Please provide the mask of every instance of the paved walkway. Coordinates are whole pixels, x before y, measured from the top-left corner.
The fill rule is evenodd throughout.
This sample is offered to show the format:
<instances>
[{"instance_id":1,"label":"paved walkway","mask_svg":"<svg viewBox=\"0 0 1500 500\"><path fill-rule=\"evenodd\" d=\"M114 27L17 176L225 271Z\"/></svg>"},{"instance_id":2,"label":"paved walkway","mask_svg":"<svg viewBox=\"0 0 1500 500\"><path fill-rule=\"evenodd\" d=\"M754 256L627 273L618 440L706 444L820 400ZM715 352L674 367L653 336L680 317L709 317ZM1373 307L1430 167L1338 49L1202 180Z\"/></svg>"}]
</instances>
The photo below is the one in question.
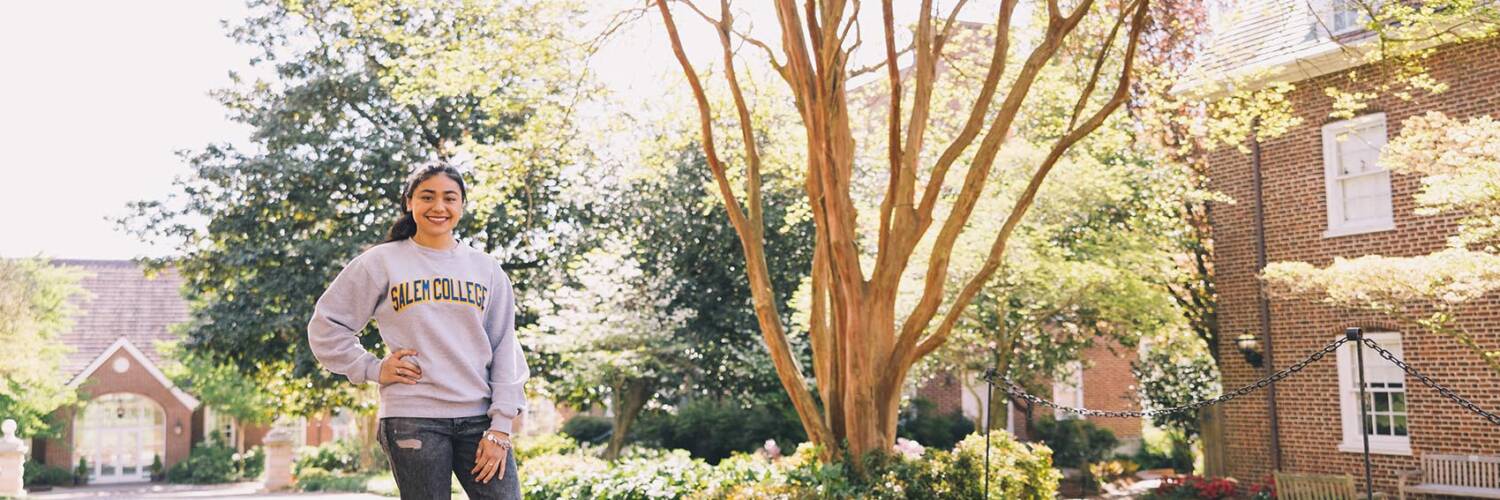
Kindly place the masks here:
<instances>
[{"instance_id":1,"label":"paved walkway","mask_svg":"<svg viewBox=\"0 0 1500 500\"><path fill-rule=\"evenodd\" d=\"M105 498L117 499L190 498L204 499L237 498L289 499L315 498L331 500L371 500L388 498L370 494L342 493L260 493L261 483L254 482L212 485L188 485L153 483L134 483L61 488L55 488L50 491L29 493L29 498L60 499Z\"/></svg>"}]
</instances>

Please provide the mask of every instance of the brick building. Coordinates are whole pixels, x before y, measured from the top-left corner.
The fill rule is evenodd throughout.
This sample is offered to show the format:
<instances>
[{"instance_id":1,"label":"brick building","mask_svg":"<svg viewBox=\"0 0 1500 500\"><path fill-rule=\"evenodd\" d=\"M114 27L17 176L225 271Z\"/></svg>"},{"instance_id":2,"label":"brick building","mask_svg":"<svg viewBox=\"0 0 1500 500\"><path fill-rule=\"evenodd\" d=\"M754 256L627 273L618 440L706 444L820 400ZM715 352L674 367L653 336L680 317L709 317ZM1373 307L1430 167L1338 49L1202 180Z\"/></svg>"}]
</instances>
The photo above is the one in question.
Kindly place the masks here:
<instances>
[{"instance_id":1,"label":"brick building","mask_svg":"<svg viewBox=\"0 0 1500 500\"><path fill-rule=\"evenodd\" d=\"M135 262L121 260L55 260L54 265L78 268L84 273L79 285L87 292L73 300L78 311L71 329L59 339L73 349L61 366L72 387L79 389L83 403L76 407L59 409L51 418L63 424L61 435L54 439L35 439L31 449L33 459L55 467L74 468L82 457L90 465L90 483L148 481L149 465L159 456L166 468L188 457L191 447L215 430L240 449L258 445L269 429L264 426L242 425L202 404L193 396L175 386L162 372L163 363L169 362L158 350L158 343L179 339L171 328L188 320L188 305L180 293L182 281L172 269L149 278ZM289 420L296 444L314 445L349 434L349 416Z\"/></svg>"},{"instance_id":2,"label":"brick building","mask_svg":"<svg viewBox=\"0 0 1500 500\"><path fill-rule=\"evenodd\" d=\"M1062 404L1104 410L1133 410L1139 408L1139 388L1130 366L1138 358L1137 351L1102 338L1082 353L1083 361L1072 363L1070 379L1052 382L1050 398ZM975 423L982 423L986 386L982 380L964 380L950 372L940 372L919 386L916 396L933 402L939 415L960 412ZM995 429L1005 429L1022 439L1029 439L1027 420L1041 417L1046 408L1034 408L1028 417L1027 408L1007 401L1008 414L997 415L992 423ZM1140 418L1108 418L1092 420L1093 424L1112 431L1126 449L1139 443L1144 424ZM997 385L994 397L998 403L1006 395ZM1052 414L1056 418L1072 418L1072 415Z\"/></svg>"},{"instance_id":3,"label":"brick building","mask_svg":"<svg viewBox=\"0 0 1500 500\"><path fill-rule=\"evenodd\" d=\"M1268 332L1274 369L1284 368L1339 337L1346 327L1363 327L1374 339L1438 381L1448 385L1483 408L1500 409L1500 381L1477 356L1446 336L1402 327L1377 314L1338 309L1304 300L1269 300L1269 322L1261 321L1254 169L1260 169L1262 182L1264 252L1267 261L1304 261L1323 267L1335 258L1367 255L1414 256L1440 250L1455 228L1453 218L1415 215L1413 196L1419 188L1419 179L1385 171L1374 161L1385 141L1400 134L1404 120L1436 109L1458 119L1500 112L1500 44L1493 40L1440 47L1428 65L1434 77L1450 86L1447 92L1405 100L1383 95L1352 120L1331 119L1332 101L1323 90L1334 84L1353 91L1346 74L1357 70L1367 86L1383 81L1381 68L1366 65L1347 48L1371 41L1357 12L1332 5L1313 13L1307 7L1324 3L1280 0L1244 3L1235 14L1234 25L1216 34L1203 64L1206 74L1237 79L1242 89L1275 79L1296 85L1289 98L1301 123L1282 136L1264 139L1252 154L1225 147L1210 154L1211 186L1237 201L1212 207L1221 328L1227 337ZM1278 464L1282 471L1327 474L1352 474L1363 484L1358 386L1352 369L1353 345L1348 345L1333 359L1326 359L1275 385L1275 430L1271 424L1272 404L1264 391L1236 400L1224 409L1228 474L1243 480L1260 481ZM1375 490L1394 494L1398 471L1416 469L1423 453L1500 455L1500 429L1468 413L1367 350L1367 383L1374 412L1371 440ZM1460 319L1482 346L1500 347L1500 299L1491 295L1461 313ZM1265 375L1265 369L1251 367L1230 341L1221 346L1224 386L1239 387Z\"/></svg>"}]
</instances>

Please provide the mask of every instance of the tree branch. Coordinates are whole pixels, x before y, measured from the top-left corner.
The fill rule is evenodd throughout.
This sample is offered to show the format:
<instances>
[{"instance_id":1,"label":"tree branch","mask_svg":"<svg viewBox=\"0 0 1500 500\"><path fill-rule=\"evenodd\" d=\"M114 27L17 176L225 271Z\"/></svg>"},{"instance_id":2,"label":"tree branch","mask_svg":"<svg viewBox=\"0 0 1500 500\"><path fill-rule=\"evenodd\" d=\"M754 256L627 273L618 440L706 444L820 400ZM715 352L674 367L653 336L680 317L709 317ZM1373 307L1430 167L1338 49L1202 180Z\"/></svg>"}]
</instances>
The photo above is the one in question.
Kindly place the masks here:
<instances>
[{"instance_id":1,"label":"tree branch","mask_svg":"<svg viewBox=\"0 0 1500 500\"><path fill-rule=\"evenodd\" d=\"M672 15L664 0L660 0L656 3L667 29L674 53L688 80L698 107L704 151L732 224L739 236L746 259L746 271L759 324L780 381L788 393L811 440L826 446L831 444L831 435L819 409L809 390L800 366L792 351L776 308L776 298L772 289L766 264L762 239L755 237L758 233L751 222L747 220L734 195L714 144L710 105L697 74L685 53ZM720 29L721 43L729 52L727 30ZM752 126L748 120L741 120L742 130ZM737 104L743 105L743 96L737 95ZM729 63L726 73L733 72L733 65ZM746 146L753 148L753 139Z\"/></svg>"},{"instance_id":2,"label":"tree branch","mask_svg":"<svg viewBox=\"0 0 1500 500\"><path fill-rule=\"evenodd\" d=\"M915 360L934 350L945 341L957 319L972 298L993 274L1003 260L1004 250L1009 237L1030 207L1046 175L1071 146L1097 129L1128 97L1135 56L1148 11L1149 0L1142 0L1136 4L1123 64L1115 92L1107 102L1079 127L1071 131L1056 143L1034 175L994 240L988 257L980 272L967 283L935 332L921 343L909 360Z\"/></svg>"}]
</instances>

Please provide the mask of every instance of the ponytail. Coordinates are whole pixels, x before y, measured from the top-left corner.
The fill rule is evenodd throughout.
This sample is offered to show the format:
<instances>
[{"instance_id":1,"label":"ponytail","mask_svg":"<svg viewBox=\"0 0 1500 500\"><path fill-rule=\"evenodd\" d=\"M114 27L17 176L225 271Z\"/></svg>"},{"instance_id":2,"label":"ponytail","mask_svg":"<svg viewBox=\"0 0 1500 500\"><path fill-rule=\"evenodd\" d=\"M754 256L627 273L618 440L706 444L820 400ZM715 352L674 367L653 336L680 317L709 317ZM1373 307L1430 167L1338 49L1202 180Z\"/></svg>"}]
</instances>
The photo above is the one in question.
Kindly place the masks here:
<instances>
[{"instance_id":1,"label":"ponytail","mask_svg":"<svg viewBox=\"0 0 1500 500\"><path fill-rule=\"evenodd\" d=\"M447 176L458 184L462 198L467 199L466 185L460 172L452 166L442 162L430 162L420 166L409 175L405 180L400 199L400 206L401 214L388 230L384 243L388 243L408 239L414 236L418 230L414 215L406 209L406 204L413 195L418 185L429 178L441 174Z\"/></svg>"},{"instance_id":2,"label":"ponytail","mask_svg":"<svg viewBox=\"0 0 1500 500\"><path fill-rule=\"evenodd\" d=\"M417 228L416 222L413 214L403 208L401 216L392 224L387 233L384 243L386 243L408 239L412 237L416 234Z\"/></svg>"}]
</instances>

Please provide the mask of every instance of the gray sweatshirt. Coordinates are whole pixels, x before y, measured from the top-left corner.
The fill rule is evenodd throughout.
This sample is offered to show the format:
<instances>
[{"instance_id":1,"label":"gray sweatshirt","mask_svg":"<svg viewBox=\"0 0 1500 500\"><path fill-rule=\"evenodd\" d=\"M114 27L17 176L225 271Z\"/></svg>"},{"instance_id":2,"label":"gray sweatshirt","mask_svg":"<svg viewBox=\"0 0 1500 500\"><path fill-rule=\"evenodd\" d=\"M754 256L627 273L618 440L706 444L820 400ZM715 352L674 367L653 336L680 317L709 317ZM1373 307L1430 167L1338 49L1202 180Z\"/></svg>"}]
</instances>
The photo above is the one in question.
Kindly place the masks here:
<instances>
[{"instance_id":1,"label":"gray sweatshirt","mask_svg":"<svg viewBox=\"0 0 1500 500\"><path fill-rule=\"evenodd\" d=\"M491 429L510 433L513 419L525 409L524 384L529 377L529 369L514 332L515 301L511 282L495 258L461 243L446 251L426 248L409 239L375 246L352 260L339 274L318 301L307 331L312 352L323 366L357 384L378 381L381 360L362 348L357 335L373 317L388 350L413 349L419 354L407 358L423 370L417 384L396 383L380 386L379 417L454 418L487 415L491 418Z\"/></svg>"}]
</instances>

